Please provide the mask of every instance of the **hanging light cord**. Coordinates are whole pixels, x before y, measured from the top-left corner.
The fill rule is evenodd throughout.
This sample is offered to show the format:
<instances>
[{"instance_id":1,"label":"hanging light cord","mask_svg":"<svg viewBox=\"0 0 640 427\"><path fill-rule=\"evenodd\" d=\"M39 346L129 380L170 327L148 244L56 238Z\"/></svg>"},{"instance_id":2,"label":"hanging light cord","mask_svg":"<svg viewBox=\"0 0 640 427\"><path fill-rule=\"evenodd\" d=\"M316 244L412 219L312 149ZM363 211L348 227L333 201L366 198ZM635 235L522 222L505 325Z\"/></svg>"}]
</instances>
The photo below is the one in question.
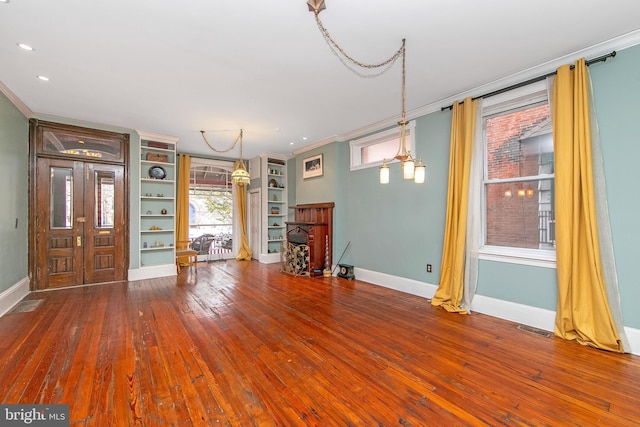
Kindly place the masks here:
<instances>
[{"instance_id":1,"label":"hanging light cord","mask_svg":"<svg viewBox=\"0 0 640 427\"><path fill-rule=\"evenodd\" d=\"M333 39L322 23L319 16L320 8L314 8L315 19L318 27L332 51L349 70L361 77L368 78L376 77L382 75L390 69L401 56L402 58L402 73L401 106L401 120L397 123L401 128L400 142L396 155L393 157L403 161L413 159L410 153L406 148L406 124L407 126L405 105L406 103L406 39L403 39L401 47L389 58L379 63L373 64L366 64L355 59L346 53ZM362 74L348 64L346 61L358 67L371 70L380 68L384 69L376 74Z\"/></svg>"},{"instance_id":2,"label":"hanging light cord","mask_svg":"<svg viewBox=\"0 0 640 427\"><path fill-rule=\"evenodd\" d=\"M215 148L210 144L205 135L205 131L203 130L200 131L201 134L203 139L209 148L213 151L217 153L225 153L230 151L233 150L237 143L242 141L243 130L241 129L238 135L232 145L227 149L223 150L219 150ZM242 143L240 146L240 159L242 159Z\"/></svg>"},{"instance_id":3,"label":"hanging light cord","mask_svg":"<svg viewBox=\"0 0 640 427\"><path fill-rule=\"evenodd\" d=\"M366 64L355 59L348 55L333 39L320 20L318 10L314 10L315 19L317 24L327 43L332 51L349 70L361 77L368 78L377 77L383 74L389 70L400 56L403 55L405 47L405 40L403 39L402 45L391 57L386 60L376 64ZM343 58L347 60L353 65L371 70L373 69L384 68L381 72L372 75L362 74L348 65L343 59Z\"/></svg>"}]
</instances>

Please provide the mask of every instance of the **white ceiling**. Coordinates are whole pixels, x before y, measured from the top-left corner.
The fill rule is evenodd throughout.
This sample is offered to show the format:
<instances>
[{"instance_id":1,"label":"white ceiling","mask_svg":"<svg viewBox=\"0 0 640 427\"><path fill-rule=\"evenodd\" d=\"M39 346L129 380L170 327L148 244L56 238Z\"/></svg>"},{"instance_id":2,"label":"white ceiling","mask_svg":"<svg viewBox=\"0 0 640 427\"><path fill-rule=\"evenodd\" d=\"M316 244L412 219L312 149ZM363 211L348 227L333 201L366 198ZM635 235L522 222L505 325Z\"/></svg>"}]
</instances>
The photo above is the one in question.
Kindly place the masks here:
<instances>
[{"instance_id":1,"label":"white ceiling","mask_svg":"<svg viewBox=\"0 0 640 427\"><path fill-rule=\"evenodd\" d=\"M199 129L207 130L208 138L219 150L230 146L240 128L244 129L244 158L267 152L287 154L317 142L344 135L379 122L395 123L400 110L400 62L378 79L362 79L345 68L327 47L304 0L252 0L232 1L210 0L14 0L0 4L0 81L34 113L177 136L179 151L213 156L201 139ZM378 62L394 54L405 37L407 42L407 111L431 105L446 104L454 96L515 74L524 75L529 70L640 29L640 0L348 0L327 0L327 9L319 14L326 28L347 53L363 62ZM20 41L36 48L32 53L18 48ZM37 74L50 77L49 83L36 79ZM239 157L237 148L225 157Z\"/></svg>"}]
</instances>

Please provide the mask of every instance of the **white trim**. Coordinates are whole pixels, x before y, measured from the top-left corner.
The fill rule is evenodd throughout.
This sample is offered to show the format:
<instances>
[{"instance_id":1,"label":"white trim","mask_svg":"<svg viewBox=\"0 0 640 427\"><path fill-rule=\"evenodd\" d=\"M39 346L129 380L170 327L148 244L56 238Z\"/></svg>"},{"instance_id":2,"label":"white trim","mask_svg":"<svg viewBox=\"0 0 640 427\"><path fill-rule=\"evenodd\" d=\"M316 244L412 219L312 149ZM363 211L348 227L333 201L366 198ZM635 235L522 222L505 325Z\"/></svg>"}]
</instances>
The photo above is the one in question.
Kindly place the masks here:
<instances>
[{"instance_id":1,"label":"white trim","mask_svg":"<svg viewBox=\"0 0 640 427\"><path fill-rule=\"evenodd\" d=\"M457 94L414 109L406 113L406 119L411 120L438 111L450 105L457 100L462 100L469 96L478 96L520 83L554 71L562 65L573 62L582 57L589 59L610 53L615 50L619 51L640 44L640 29L629 33L577 51L528 69L510 75ZM293 152L294 155L337 141L348 141L396 125L401 115L397 115L348 132L341 135L336 135L319 141L309 146L300 149Z\"/></svg>"},{"instance_id":2,"label":"white trim","mask_svg":"<svg viewBox=\"0 0 640 427\"><path fill-rule=\"evenodd\" d=\"M29 284L29 278L25 277L15 284L6 290L0 293L0 317L8 312L18 303L25 297L30 293Z\"/></svg>"},{"instance_id":3,"label":"white trim","mask_svg":"<svg viewBox=\"0 0 640 427\"><path fill-rule=\"evenodd\" d=\"M363 164L361 158L361 152L362 148L387 142L400 138L401 129L398 126L385 130L357 139L349 140L350 152L350 171L382 166L384 160L374 161ZM406 128L407 142L407 150L411 152L415 157L415 132L416 122L413 120L408 123ZM392 158L387 161L387 164L399 162L397 159Z\"/></svg>"},{"instance_id":4,"label":"white trim","mask_svg":"<svg viewBox=\"0 0 640 427\"><path fill-rule=\"evenodd\" d=\"M328 137L313 143L297 149L292 152L294 157L300 154L307 152L325 145L327 145L340 140L336 134L332 136ZM266 156L273 157L273 155L261 154L262 157ZM274 155L277 156L283 156L281 155Z\"/></svg>"},{"instance_id":5,"label":"white trim","mask_svg":"<svg viewBox=\"0 0 640 427\"><path fill-rule=\"evenodd\" d=\"M167 264L163 265L158 265L143 267L136 269L130 269L128 272L128 281L144 280L163 277L174 276L178 275L177 274L176 264ZM198 268L195 265L194 268Z\"/></svg>"},{"instance_id":6,"label":"white trim","mask_svg":"<svg viewBox=\"0 0 640 427\"><path fill-rule=\"evenodd\" d=\"M541 329L546 331L553 332L555 321L555 311L535 307L481 295L477 295L473 298L472 307L472 312L477 312L501 319L510 321Z\"/></svg>"},{"instance_id":7,"label":"white trim","mask_svg":"<svg viewBox=\"0 0 640 427\"><path fill-rule=\"evenodd\" d=\"M472 312L477 312L494 317L537 328L553 333L555 324L555 311L530 306L480 295L475 295L472 304ZM364 269L354 268L357 280L392 289L429 299L436 293L437 285ZM640 356L640 329L625 327L625 331L631 347L626 349L629 353Z\"/></svg>"},{"instance_id":8,"label":"white trim","mask_svg":"<svg viewBox=\"0 0 640 427\"><path fill-rule=\"evenodd\" d=\"M631 348L627 350L632 354L640 356L640 329L631 328L625 326L624 328L630 347Z\"/></svg>"},{"instance_id":9,"label":"white trim","mask_svg":"<svg viewBox=\"0 0 640 427\"><path fill-rule=\"evenodd\" d=\"M149 140L158 142L162 142L171 144L176 145L179 139L178 137L164 135L140 130L136 130L137 134L139 135L141 140Z\"/></svg>"},{"instance_id":10,"label":"white trim","mask_svg":"<svg viewBox=\"0 0 640 427\"><path fill-rule=\"evenodd\" d=\"M437 286L429 283L417 281L415 280L373 271L355 267L354 270L355 277L360 280L373 284L384 287L419 296L430 299L435 293Z\"/></svg>"},{"instance_id":11,"label":"white trim","mask_svg":"<svg viewBox=\"0 0 640 427\"><path fill-rule=\"evenodd\" d=\"M34 115L33 111L21 100L0 80L0 90L19 111L28 118L32 118Z\"/></svg>"},{"instance_id":12,"label":"white trim","mask_svg":"<svg viewBox=\"0 0 640 427\"><path fill-rule=\"evenodd\" d=\"M258 261L261 263L267 264L278 263L281 261L281 257L280 259L281 254L279 252L277 253L269 253L271 254L259 253L258 256Z\"/></svg>"},{"instance_id":13,"label":"white trim","mask_svg":"<svg viewBox=\"0 0 640 427\"><path fill-rule=\"evenodd\" d=\"M462 100L469 96L478 96L535 78L557 70L561 66L570 63L585 56L586 60L624 49L640 44L640 30L634 31L607 41L582 49L536 66L510 75L455 95L418 108L407 113L408 119L423 116L440 110L444 107L451 105L455 100Z\"/></svg>"},{"instance_id":14,"label":"white trim","mask_svg":"<svg viewBox=\"0 0 640 427\"><path fill-rule=\"evenodd\" d=\"M478 259L492 261L503 262L531 266L556 269L556 252L551 250L542 250L518 248L495 246L485 246L479 249L479 255Z\"/></svg>"}]
</instances>

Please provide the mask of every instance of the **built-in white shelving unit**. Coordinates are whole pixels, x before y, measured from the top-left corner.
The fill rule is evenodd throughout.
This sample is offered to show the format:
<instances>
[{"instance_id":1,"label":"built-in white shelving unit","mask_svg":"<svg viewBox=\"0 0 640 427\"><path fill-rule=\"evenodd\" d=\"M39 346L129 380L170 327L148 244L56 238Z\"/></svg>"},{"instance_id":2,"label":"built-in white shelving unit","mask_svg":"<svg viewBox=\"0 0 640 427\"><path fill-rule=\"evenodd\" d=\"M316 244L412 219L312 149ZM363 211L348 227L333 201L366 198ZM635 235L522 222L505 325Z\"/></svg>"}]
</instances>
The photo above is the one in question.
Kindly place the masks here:
<instances>
[{"instance_id":1,"label":"built-in white shelving unit","mask_svg":"<svg viewBox=\"0 0 640 427\"><path fill-rule=\"evenodd\" d=\"M137 271L130 272L130 280L176 275L175 254L176 177L176 148L177 138L147 132L137 131L141 138L139 162L140 167L139 198L140 213L139 218L139 265Z\"/></svg>"}]
</instances>

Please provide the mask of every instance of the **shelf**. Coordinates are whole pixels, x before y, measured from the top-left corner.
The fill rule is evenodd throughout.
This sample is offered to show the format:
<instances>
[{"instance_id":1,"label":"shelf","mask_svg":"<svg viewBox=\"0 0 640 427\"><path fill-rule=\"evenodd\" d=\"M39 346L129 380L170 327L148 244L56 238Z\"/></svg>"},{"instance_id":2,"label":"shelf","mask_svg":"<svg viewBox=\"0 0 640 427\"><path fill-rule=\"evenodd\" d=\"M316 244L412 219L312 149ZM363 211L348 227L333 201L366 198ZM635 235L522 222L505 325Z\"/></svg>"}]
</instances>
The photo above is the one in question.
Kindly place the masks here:
<instances>
[{"instance_id":1,"label":"shelf","mask_svg":"<svg viewBox=\"0 0 640 427\"><path fill-rule=\"evenodd\" d=\"M262 192L261 203L262 207L261 220L261 240L259 260L266 263L275 263L280 262L280 250L282 243L286 241L286 227L285 222L288 216L287 169L288 158L284 156L274 155L262 155L260 164L261 170L261 188ZM272 213L272 209L277 210L277 213ZM273 200L274 196L278 200Z\"/></svg>"},{"instance_id":2,"label":"shelf","mask_svg":"<svg viewBox=\"0 0 640 427\"><path fill-rule=\"evenodd\" d=\"M147 182L160 183L174 184L175 181L171 179L161 179L145 178L141 178L142 183L143 182Z\"/></svg>"},{"instance_id":3,"label":"shelf","mask_svg":"<svg viewBox=\"0 0 640 427\"><path fill-rule=\"evenodd\" d=\"M161 165L171 167L175 166L174 163L168 162L155 161L147 160L141 160L141 165L150 165L148 166L157 165Z\"/></svg>"},{"instance_id":4,"label":"shelf","mask_svg":"<svg viewBox=\"0 0 640 427\"><path fill-rule=\"evenodd\" d=\"M140 168L139 187L139 227L138 231L139 247L139 268L148 269L157 266L175 266L175 203L176 165L177 156L175 151L177 138L147 132L137 131L141 139L138 159ZM156 179L149 176L148 171L152 166L159 166L166 170L166 179ZM158 230L149 230L153 226L162 228ZM151 247L156 244L164 244L164 246ZM148 153L155 153L159 156L152 156ZM148 145L159 145L154 148ZM166 269L161 273L166 275ZM152 160L159 157L161 160Z\"/></svg>"}]
</instances>

